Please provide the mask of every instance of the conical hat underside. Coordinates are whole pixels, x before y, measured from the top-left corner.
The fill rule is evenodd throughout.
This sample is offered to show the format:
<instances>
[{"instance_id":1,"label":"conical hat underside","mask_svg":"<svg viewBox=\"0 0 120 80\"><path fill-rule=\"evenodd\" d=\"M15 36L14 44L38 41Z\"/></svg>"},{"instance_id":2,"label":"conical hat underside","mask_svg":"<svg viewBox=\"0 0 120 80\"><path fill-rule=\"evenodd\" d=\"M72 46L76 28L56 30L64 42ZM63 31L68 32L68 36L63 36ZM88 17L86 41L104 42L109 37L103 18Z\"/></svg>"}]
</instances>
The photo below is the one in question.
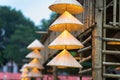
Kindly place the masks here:
<instances>
[{"instance_id":1,"label":"conical hat underside","mask_svg":"<svg viewBox=\"0 0 120 80\"><path fill-rule=\"evenodd\" d=\"M35 67L40 69L44 69L45 68L41 65L40 61L37 60L39 59L34 59L29 63L28 64L28 68L32 68Z\"/></svg>"},{"instance_id":2,"label":"conical hat underside","mask_svg":"<svg viewBox=\"0 0 120 80\"><path fill-rule=\"evenodd\" d=\"M22 73L21 76L21 78L27 78L28 77L28 73Z\"/></svg>"},{"instance_id":3,"label":"conical hat underside","mask_svg":"<svg viewBox=\"0 0 120 80\"><path fill-rule=\"evenodd\" d=\"M41 54L38 50L35 50L31 52L25 57L28 58L33 58L42 59L43 58Z\"/></svg>"},{"instance_id":4,"label":"conical hat underside","mask_svg":"<svg viewBox=\"0 0 120 80\"><path fill-rule=\"evenodd\" d=\"M37 39L35 40L29 45L28 46L27 48L31 50L37 49L41 49L44 48L43 44L38 40Z\"/></svg>"},{"instance_id":5,"label":"conical hat underside","mask_svg":"<svg viewBox=\"0 0 120 80\"><path fill-rule=\"evenodd\" d=\"M42 75L41 73L37 68L33 68L31 72L28 73L28 77L42 77Z\"/></svg>"},{"instance_id":6,"label":"conical hat underside","mask_svg":"<svg viewBox=\"0 0 120 80\"><path fill-rule=\"evenodd\" d=\"M80 13L84 11L83 7L80 3L75 0L56 0L53 4L48 7L53 11L58 13L62 13L66 11L70 12L72 14L76 14Z\"/></svg>"},{"instance_id":7,"label":"conical hat underside","mask_svg":"<svg viewBox=\"0 0 120 80\"><path fill-rule=\"evenodd\" d=\"M79 41L66 30L62 33L52 42L51 43L48 47L52 49L60 50L63 49L69 49L67 50L73 49L77 49L85 47L79 42L81 41Z\"/></svg>"},{"instance_id":8,"label":"conical hat underside","mask_svg":"<svg viewBox=\"0 0 120 80\"><path fill-rule=\"evenodd\" d=\"M46 65L51 66L56 66L69 67L82 68L82 67L75 59L68 51L64 49L62 52L61 52Z\"/></svg>"},{"instance_id":9,"label":"conical hat underside","mask_svg":"<svg viewBox=\"0 0 120 80\"><path fill-rule=\"evenodd\" d=\"M65 30L70 31L75 31L79 30L83 28L83 24L77 19L68 12L66 10L60 17L53 22L49 29L51 30L60 32Z\"/></svg>"},{"instance_id":10,"label":"conical hat underside","mask_svg":"<svg viewBox=\"0 0 120 80\"><path fill-rule=\"evenodd\" d=\"M21 78L21 80L30 80L30 78Z\"/></svg>"}]
</instances>

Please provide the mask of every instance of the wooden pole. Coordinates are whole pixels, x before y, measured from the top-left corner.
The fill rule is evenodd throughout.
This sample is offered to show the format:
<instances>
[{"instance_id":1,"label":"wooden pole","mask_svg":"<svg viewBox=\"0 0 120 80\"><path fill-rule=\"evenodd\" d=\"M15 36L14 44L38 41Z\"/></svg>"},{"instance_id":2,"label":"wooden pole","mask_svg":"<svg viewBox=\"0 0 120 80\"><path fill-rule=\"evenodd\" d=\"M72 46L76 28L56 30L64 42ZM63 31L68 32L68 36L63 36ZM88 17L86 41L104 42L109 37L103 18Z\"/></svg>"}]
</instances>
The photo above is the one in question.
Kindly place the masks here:
<instances>
[{"instance_id":1,"label":"wooden pole","mask_svg":"<svg viewBox=\"0 0 120 80\"><path fill-rule=\"evenodd\" d=\"M106 54L103 54L103 51L102 54L103 54L103 60L101 61L106 62ZM103 42L103 50L106 50L106 42L105 41ZM106 37L106 29L103 29L103 37ZM106 66L103 66L103 73L105 73L106 72ZM105 78L103 77L103 80L105 80ZM106 1L106 0L105 0ZM106 2L105 3L106 3Z\"/></svg>"},{"instance_id":2,"label":"wooden pole","mask_svg":"<svg viewBox=\"0 0 120 80\"><path fill-rule=\"evenodd\" d=\"M120 25L120 0L119 1L119 27Z\"/></svg>"},{"instance_id":3,"label":"wooden pole","mask_svg":"<svg viewBox=\"0 0 120 80\"><path fill-rule=\"evenodd\" d=\"M93 35L92 40L92 76L93 80L99 80L97 79L102 80L102 52L101 54L102 48L102 38L101 40L102 36L102 28L103 24L102 26L103 22L102 24L103 10L102 12L103 6L103 0L94 0L96 1L95 10L95 22L97 23L96 26L95 28L94 26L94 30L92 32L92 37Z\"/></svg>"},{"instance_id":4,"label":"wooden pole","mask_svg":"<svg viewBox=\"0 0 120 80\"><path fill-rule=\"evenodd\" d=\"M106 50L102 50L102 53L106 54L110 54L111 56L111 54L116 55L120 54L120 51L116 51Z\"/></svg>"},{"instance_id":5,"label":"wooden pole","mask_svg":"<svg viewBox=\"0 0 120 80\"><path fill-rule=\"evenodd\" d=\"M116 16L117 4L117 0L113 0L113 26L116 26Z\"/></svg>"},{"instance_id":6,"label":"wooden pole","mask_svg":"<svg viewBox=\"0 0 120 80\"><path fill-rule=\"evenodd\" d=\"M90 36L81 43L84 44L88 42L90 39L91 41L91 36Z\"/></svg>"},{"instance_id":7,"label":"wooden pole","mask_svg":"<svg viewBox=\"0 0 120 80\"><path fill-rule=\"evenodd\" d=\"M103 65L107 65L107 66L111 65L116 66L120 66L120 63L110 62L103 62Z\"/></svg>"},{"instance_id":8,"label":"wooden pole","mask_svg":"<svg viewBox=\"0 0 120 80\"><path fill-rule=\"evenodd\" d=\"M120 78L120 74L105 74L104 72L103 77L115 78Z\"/></svg>"},{"instance_id":9,"label":"wooden pole","mask_svg":"<svg viewBox=\"0 0 120 80\"><path fill-rule=\"evenodd\" d=\"M92 70L92 68L88 68L88 69L83 70L78 73L82 73L80 74L84 73L88 72Z\"/></svg>"},{"instance_id":10,"label":"wooden pole","mask_svg":"<svg viewBox=\"0 0 120 80\"><path fill-rule=\"evenodd\" d=\"M103 38L104 41L113 41L120 42L120 39L110 38Z\"/></svg>"},{"instance_id":11,"label":"wooden pole","mask_svg":"<svg viewBox=\"0 0 120 80\"><path fill-rule=\"evenodd\" d=\"M58 80L57 69L58 68L54 66L53 69L53 75L54 79L52 80Z\"/></svg>"},{"instance_id":12,"label":"wooden pole","mask_svg":"<svg viewBox=\"0 0 120 80\"><path fill-rule=\"evenodd\" d=\"M120 25L116 27L114 27L110 25L104 25L104 27L102 28L109 29L120 30Z\"/></svg>"},{"instance_id":13,"label":"wooden pole","mask_svg":"<svg viewBox=\"0 0 120 80\"><path fill-rule=\"evenodd\" d=\"M91 59L93 57L89 56L84 59L79 62L82 63Z\"/></svg>"},{"instance_id":14,"label":"wooden pole","mask_svg":"<svg viewBox=\"0 0 120 80\"><path fill-rule=\"evenodd\" d=\"M95 27L96 23L93 24L87 29L78 36L78 40L79 39L87 34L92 31L93 28Z\"/></svg>"},{"instance_id":15,"label":"wooden pole","mask_svg":"<svg viewBox=\"0 0 120 80\"><path fill-rule=\"evenodd\" d=\"M78 53L89 50L93 47L92 46L88 46L88 47L83 48L77 51L80 52Z\"/></svg>"}]
</instances>

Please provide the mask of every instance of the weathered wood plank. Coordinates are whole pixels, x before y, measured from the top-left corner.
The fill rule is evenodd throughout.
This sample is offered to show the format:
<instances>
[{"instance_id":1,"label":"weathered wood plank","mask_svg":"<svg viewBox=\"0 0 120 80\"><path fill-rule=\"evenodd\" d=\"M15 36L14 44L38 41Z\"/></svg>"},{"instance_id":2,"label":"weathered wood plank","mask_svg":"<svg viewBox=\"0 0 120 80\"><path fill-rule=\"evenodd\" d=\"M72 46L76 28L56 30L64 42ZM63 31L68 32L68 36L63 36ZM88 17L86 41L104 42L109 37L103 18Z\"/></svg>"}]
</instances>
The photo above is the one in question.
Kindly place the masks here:
<instances>
[{"instance_id":1,"label":"weathered wood plank","mask_svg":"<svg viewBox=\"0 0 120 80\"><path fill-rule=\"evenodd\" d=\"M120 74L108 74L104 73L103 76L104 77L115 78L120 78Z\"/></svg>"}]
</instances>

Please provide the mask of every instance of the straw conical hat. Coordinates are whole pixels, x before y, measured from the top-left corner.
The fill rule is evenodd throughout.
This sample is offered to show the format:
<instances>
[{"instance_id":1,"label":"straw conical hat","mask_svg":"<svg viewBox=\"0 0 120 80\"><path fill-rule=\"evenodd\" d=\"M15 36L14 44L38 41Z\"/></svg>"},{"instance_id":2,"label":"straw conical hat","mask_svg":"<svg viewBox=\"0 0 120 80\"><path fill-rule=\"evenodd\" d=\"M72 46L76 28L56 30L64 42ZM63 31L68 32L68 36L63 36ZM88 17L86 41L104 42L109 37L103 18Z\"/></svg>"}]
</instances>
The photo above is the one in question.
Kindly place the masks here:
<instances>
[{"instance_id":1,"label":"straw conical hat","mask_svg":"<svg viewBox=\"0 0 120 80\"><path fill-rule=\"evenodd\" d=\"M62 13L66 11L70 12L72 14L77 14L83 12L84 10L81 4L75 0L56 0L53 4L48 7L53 11L58 13Z\"/></svg>"},{"instance_id":2,"label":"straw conical hat","mask_svg":"<svg viewBox=\"0 0 120 80\"><path fill-rule=\"evenodd\" d=\"M29 62L27 66L30 68L31 68L35 67L40 69L44 69L44 67L39 63L41 62L37 60L39 59L34 58L30 63Z\"/></svg>"},{"instance_id":3,"label":"straw conical hat","mask_svg":"<svg viewBox=\"0 0 120 80\"><path fill-rule=\"evenodd\" d=\"M27 78L28 77L28 73L22 73L21 76L21 78Z\"/></svg>"},{"instance_id":4,"label":"straw conical hat","mask_svg":"<svg viewBox=\"0 0 120 80\"><path fill-rule=\"evenodd\" d=\"M68 12L66 10L59 18L55 20L55 22L51 25L49 29L55 31L64 31L65 29L69 31L75 31L80 30L83 26L83 24L77 19Z\"/></svg>"},{"instance_id":5,"label":"straw conical hat","mask_svg":"<svg viewBox=\"0 0 120 80\"><path fill-rule=\"evenodd\" d=\"M107 42L108 45L120 45L120 44L119 40L118 42L114 41ZM114 35L113 38L120 39L120 32L116 32L118 33Z\"/></svg>"},{"instance_id":6,"label":"straw conical hat","mask_svg":"<svg viewBox=\"0 0 120 80\"><path fill-rule=\"evenodd\" d=\"M41 73L37 68L33 68L31 72L28 73L28 77L42 77L42 75Z\"/></svg>"},{"instance_id":7,"label":"straw conical hat","mask_svg":"<svg viewBox=\"0 0 120 80\"><path fill-rule=\"evenodd\" d=\"M61 52L46 65L51 66L57 66L70 67L82 68L82 67L75 59L68 51L64 49L62 52Z\"/></svg>"},{"instance_id":8,"label":"straw conical hat","mask_svg":"<svg viewBox=\"0 0 120 80\"><path fill-rule=\"evenodd\" d=\"M21 72L25 72L23 71L27 70L27 65L29 64L24 64L20 70Z\"/></svg>"},{"instance_id":9,"label":"straw conical hat","mask_svg":"<svg viewBox=\"0 0 120 80\"><path fill-rule=\"evenodd\" d=\"M31 50L37 49L41 49L44 48L44 47L40 41L36 39L36 40L33 41L27 48Z\"/></svg>"},{"instance_id":10,"label":"straw conical hat","mask_svg":"<svg viewBox=\"0 0 120 80\"><path fill-rule=\"evenodd\" d=\"M58 49L56 50L66 49L70 49L68 50L72 49L76 49L83 48L83 45L79 42L81 41L79 41L66 30L58 36L48 47L52 49Z\"/></svg>"},{"instance_id":11,"label":"straw conical hat","mask_svg":"<svg viewBox=\"0 0 120 80\"><path fill-rule=\"evenodd\" d=\"M36 49L35 50L29 53L26 57L27 58L33 58L42 59L43 58L39 51Z\"/></svg>"},{"instance_id":12,"label":"straw conical hat","mask_svg":"<svg viewBox=\"0 0 120 80\"><path fill-rule=\"evenodd\" d=\"M30 80L30 78L26 78L28 77L24 78L21 78L21 80Z\"/></svg>"},{"instance_id":13,"label":"straw conical hat","mask_svg":"<svg viewBox=\"0 0 120 80\"><path fill-rule=\"evenodd\" d=\"M27 73L28 72L28 68L26 66L24 69L23 67L20 71L24 73L24 72Z\"/></svg>"}]
</instances>

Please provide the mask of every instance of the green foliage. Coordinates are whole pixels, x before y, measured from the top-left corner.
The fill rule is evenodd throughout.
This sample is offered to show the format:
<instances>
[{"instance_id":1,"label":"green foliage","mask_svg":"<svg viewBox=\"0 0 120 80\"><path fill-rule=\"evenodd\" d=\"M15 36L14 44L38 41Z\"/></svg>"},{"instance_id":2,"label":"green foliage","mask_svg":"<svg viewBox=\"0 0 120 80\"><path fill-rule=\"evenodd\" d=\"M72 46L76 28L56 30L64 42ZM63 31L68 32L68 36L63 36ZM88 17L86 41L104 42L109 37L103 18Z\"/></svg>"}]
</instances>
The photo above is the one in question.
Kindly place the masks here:
<instances>
[{"instance_id":1,"label":"green foliage","mask_svg":"<svg viewBox=\"0 0 120 80\"><path fill-rule=\"evenodd\" d=\"M11 59L15 61L19 64L23 63L22 62L22 60L28 52L28 50L26 48L34 39L40 37L34 32L39 29L36 27L35 27L34 23L22 15L21 11L16 11L16 10L9 7L4 6L0 6L0 64L7 63L5 62ZM3 31L4 31L4 35L1 35Z\"/></svg>"},{"instance_id":2,"label":"green foliage","mask_svg":"<svg viewBox=\"0 0 120 80\"><path fill-rule=\"evenodd\" d=\"M28 51L26 47L35 39L36 39L35 32L35 28L33 27L20 25L19 27L18 25L18 27L14 33L13 35L12 33L12 37L11 35L9 45L7 45L5 50L4 51L4 57L8 59L11 59L18 63L22 63L22 59L27 55Z\"/></svg>"},{"instance_id":3,"label":"green foliage","mask_svg":"<svg viewBox=\"0 0 120 80\"><path fill-rule=\"evenodd\" d=\"M51 22L52 24L55 19L56 19L57 15L56 13L51 13L50 18L48 20L44 19L41 20L41 24L37 27L39 27L41 31L47 31L49 26L50 26Z\"/></svg>"}]
</instances>

